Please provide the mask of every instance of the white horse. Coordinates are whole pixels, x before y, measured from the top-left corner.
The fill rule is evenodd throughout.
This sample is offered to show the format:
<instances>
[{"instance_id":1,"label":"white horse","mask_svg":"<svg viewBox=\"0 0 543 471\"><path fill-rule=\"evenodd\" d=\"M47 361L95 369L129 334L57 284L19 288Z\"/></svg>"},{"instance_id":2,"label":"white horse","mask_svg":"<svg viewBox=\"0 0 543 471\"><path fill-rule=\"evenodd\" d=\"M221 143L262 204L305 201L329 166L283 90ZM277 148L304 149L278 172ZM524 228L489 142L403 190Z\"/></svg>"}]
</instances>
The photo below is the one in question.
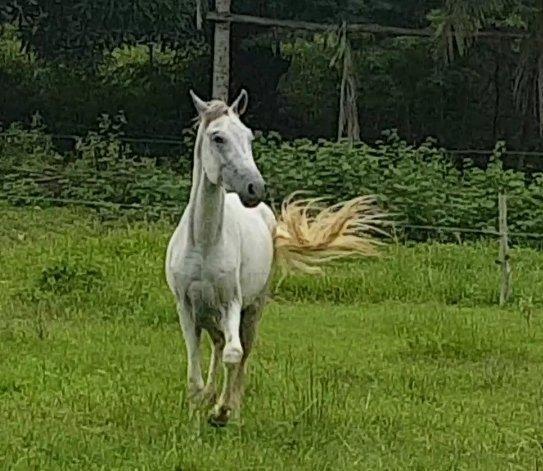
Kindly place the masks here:
<instances>
[{"instance_id":1,"label":"white horse","mask_svg":"<svg viewBox=\"0 0 543 471\"><path fill-rule=\"evenodd\" d=\"M214 404L210 420L211 425L222 426L228 422L231 412L240 409L247 359L251 351L264 304L275 255L299 268L310 268L313 263L353 254L369 255L374 248L371 238L362 238L359 231L368 227L374 216L360 216L368 208L367 199L356 199L344 205L327 209L311 221L307 209L311 205L285 204L279 226L271 209L261 202L265 194L264 181L254 162L251 143L254 133L239 120L248 103L247 93L243 91L230 107L218 100L206 102L190 92L200 120L195 147L191 194L188 205L169 243L166 258L166 275L168 284L176 299L188 357L188 398L193 405L206 401ZM202 378L200 344L202 329L207 331L214 344L206 385ZM217 401L216 382L221 362L225 365L225 377L222 391Z\"/></svg>"}]
</instances>

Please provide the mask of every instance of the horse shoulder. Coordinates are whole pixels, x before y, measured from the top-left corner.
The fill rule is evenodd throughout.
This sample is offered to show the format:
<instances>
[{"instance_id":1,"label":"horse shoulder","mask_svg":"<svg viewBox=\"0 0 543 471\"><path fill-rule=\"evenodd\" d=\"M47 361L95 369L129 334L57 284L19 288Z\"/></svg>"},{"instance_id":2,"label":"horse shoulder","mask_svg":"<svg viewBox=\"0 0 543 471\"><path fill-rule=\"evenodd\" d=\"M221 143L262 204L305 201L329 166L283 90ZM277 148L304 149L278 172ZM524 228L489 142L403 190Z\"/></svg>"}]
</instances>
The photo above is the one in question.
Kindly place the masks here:
<instances>
[{"instance_id":1,"label":"horse shoulder","mask_svg":"<svg viewBox=\"0 0 543 471\"><path fill-rule=\"evenodd\" d=\"M239 200L238 196L234 194L228 196L226 207L227 209L225 219L232 222L232 236L238 239L235 244L231 241L230 246L236 248L239 259L237 269L243 304L245 306L252 303L265 291L269 278L273 261L273 233L275 226L275 218L270 208L263 204L253 208L246 208Z\"/></svg>"}]
</instances>

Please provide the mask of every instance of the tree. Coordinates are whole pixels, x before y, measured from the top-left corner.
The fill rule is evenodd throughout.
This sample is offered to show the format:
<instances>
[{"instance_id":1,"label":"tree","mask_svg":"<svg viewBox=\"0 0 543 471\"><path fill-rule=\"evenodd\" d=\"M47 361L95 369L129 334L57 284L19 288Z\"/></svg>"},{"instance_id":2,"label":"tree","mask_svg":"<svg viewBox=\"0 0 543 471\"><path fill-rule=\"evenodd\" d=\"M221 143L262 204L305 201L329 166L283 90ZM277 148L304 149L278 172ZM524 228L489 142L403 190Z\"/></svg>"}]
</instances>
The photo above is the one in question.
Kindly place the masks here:
<instances>
[{"instance_id":1,"label":"tree","mask_svg":"<svg viewBox=\"0 0 543 471\"><path fill-rule=\"evenodd\" d=\"M218 23L215 25L214 46L213 83L213 90L212 94L214 99L221 99L228 103L230 80L230 23ZM231 5L231 0L216 0L216 8L218 13L229 13Z\"/></svg>"},{"instance_id":2,"label":"tree","mask_svg":"<svg viewBox=\"0 0 543 471\"><path fill-rule=\"evenodd\" d=\"M174 48L187 41L198 37L194 19L195 5L194 0L78 0L71 2L62 2L55 0L8 0L0 3L0 17L3 21L16 25L22 35L25 46L29 46L38 53L40 57L51 59L66 57L79 60L99 57L104 49L111 49L122 44L146 44L157 42Z\"/></svg>"},{"instance_id":3,"label":"tree","mask_svg":"<svg viewBox=\"0 0 543 471\"><path fill-rule=\"evenodd\" d=\"M439 42L438 49L448 63L453 60L456 54L463 56L474 43L474 33L488 27L500 27L520 29L528 33L526 37L513 43L513 50L518 52L518 61L514 77L513 93L516 107L524 117L534 115L538 123L540 137L543 137L543 0L482 0L475 2L468 0L446 0L443 8L431 12L430 17L436 29L436 37Z\"/></svg>"}]
</instances>

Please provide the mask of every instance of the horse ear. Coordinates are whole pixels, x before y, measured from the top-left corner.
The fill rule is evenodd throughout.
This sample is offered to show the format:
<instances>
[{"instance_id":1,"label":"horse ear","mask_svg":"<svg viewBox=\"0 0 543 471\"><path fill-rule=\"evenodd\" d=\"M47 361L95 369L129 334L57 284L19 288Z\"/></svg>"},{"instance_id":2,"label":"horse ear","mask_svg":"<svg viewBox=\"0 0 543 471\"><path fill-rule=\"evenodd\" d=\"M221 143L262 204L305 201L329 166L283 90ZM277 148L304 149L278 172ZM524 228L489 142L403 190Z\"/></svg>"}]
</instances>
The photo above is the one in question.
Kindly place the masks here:
<instances>
[{"instance_id":1,"label":"horse ear","mask_svg":"<svg viewBox=\"0 0 543 471\"><path fill-rule=\"evenodd\" d=\"M231 108L233 112L240 116L246 111L248 104L248 95L247 90L243 89L238 97L233 103L230 108Z\"/></svg>"},{"instance_id":2,"label":"horse ear","mask_svg":"<svg viewBox=\"0 0 543 471\"><path fill-rule=\"evenodd\" d=\"M201 99L195 94L193 90L190 90L190 94L193 101L195 107L199 115L201 116L207 111L208 111L209 107L208 103Z\"/></svg>"}]
</instances>

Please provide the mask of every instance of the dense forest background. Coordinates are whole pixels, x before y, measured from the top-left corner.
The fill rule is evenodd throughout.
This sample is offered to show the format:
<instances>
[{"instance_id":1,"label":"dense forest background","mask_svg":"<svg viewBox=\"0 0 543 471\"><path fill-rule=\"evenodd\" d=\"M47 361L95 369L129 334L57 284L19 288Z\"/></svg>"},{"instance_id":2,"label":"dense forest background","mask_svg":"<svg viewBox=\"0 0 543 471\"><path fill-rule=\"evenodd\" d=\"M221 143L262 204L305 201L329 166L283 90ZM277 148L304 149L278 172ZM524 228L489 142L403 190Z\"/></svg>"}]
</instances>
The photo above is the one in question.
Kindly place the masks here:
<instances>
[{"instance_id":1,"label":"dense forest background","mask_svg":"<svg viewBox=\"0 0 543 471\"><path fill-rule=\"evenodd\" d=\"M358 92L358 108L362 140L372 142L381 137L383 130L394 129L408 142L419 143L431 136L448 149L492 149L497 140L506 140L509 149L541 150L543 103L543 8L541 0L395 0L232 0L232 11L238 13L339 24L361 22L412 28L431 28L434 34L428 37L350 34ZM196 0L82 0L64 3L54 0L16 0L0 2L2 21L0 41L0 122L4 128L14 121L30 122L37 111L49 132L60 134L82 134L95 127L99 116L124 114L123 131L130 136L179 137L194 116L187 90L193 88L203 96L209 96L211 75L212 24L204 22L202 30L196 27ZM232 92L245 86L251 97L249 121L254 129L275 130L288 139L303 136L332 138L336 136L341 68L330 63L337 49L333 32L316 34L234 24L232 31ZM473 40L471 36L477 30L497 33ZM214 6L202 1L203 14Z\"/></svg>"}]
</instances>

